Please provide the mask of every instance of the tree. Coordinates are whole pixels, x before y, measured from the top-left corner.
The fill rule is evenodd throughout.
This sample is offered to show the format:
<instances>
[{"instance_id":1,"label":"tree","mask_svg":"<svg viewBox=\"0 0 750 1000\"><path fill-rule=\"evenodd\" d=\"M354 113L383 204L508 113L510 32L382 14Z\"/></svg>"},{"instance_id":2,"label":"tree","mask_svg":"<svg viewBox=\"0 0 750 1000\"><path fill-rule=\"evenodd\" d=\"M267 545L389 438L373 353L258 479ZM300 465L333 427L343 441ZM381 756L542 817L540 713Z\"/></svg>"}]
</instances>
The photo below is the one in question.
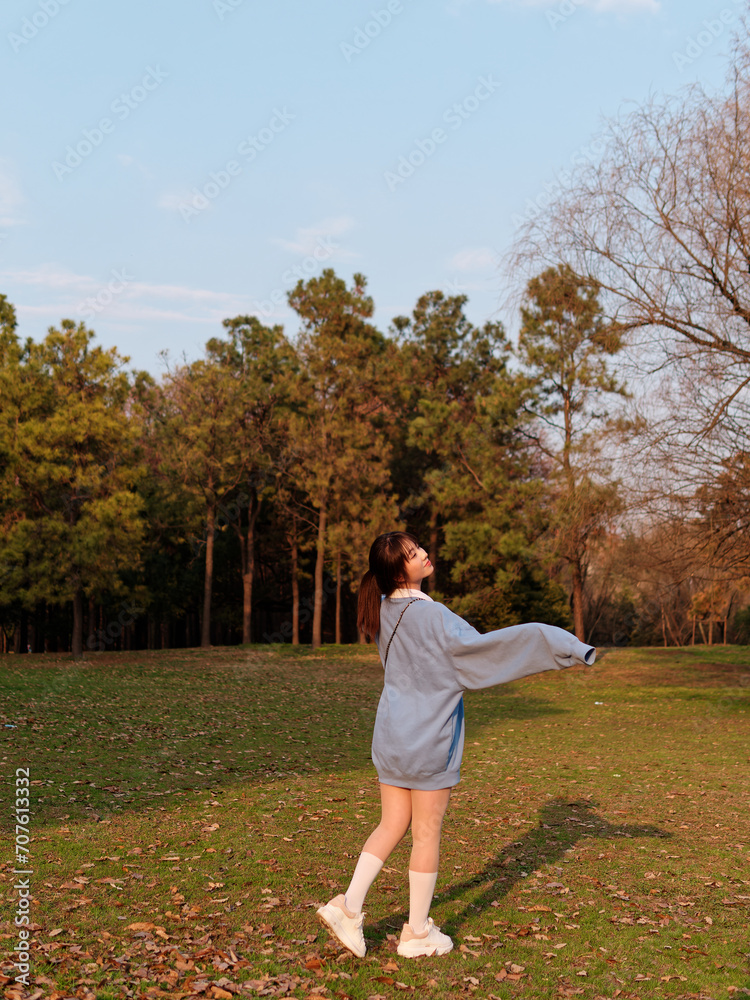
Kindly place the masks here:
<instances>
[{"instance_id":1,"label":"tree","mask_svg":"<svg viewBox=\"0 0 750 1000\"><path fill-rule=\"evenodd\" d=\"M28 340L20 352L13 340L13 318L6 309L3 319L2 405L0 409L0 472L6 513L2 534L2 560L9 568L8 587L28 608L43 600L53 604L73 603L72 654L79 659L83 651L84 596L124 593L123 572L139 567L142 530L139 499L134 489L143 471L136 460L136 425L129 415L134 381L121 369L126 360L113 349L91 348L94 332L63 319L60 331L52 327L42 344Z\"/></svg>"},{"instance_id":2,"label":"tree","mask_svg":"<svg viewBox=\"0 0 750 1000\"><path fill-rule=\"evenodd\" d=\"M528 283L517 350L530 382L525 406L536 422L535 443L549 463L552 494L549 516L552 553L569 567L571 582L571 599L576 637L585 641L584 590L589 546L619 508L616 484L605 482L600 472L593 471L601 450L594 447L593 428L602 428L608 414L599 408L603 395L625 395L625 389L609 371L607 360L621 349L620 329L605 320L598 298L598 283L579 277L565 264L544 271Z\"/></svg>"},{"instance_id":3,"label":"tree","mask_svg":"<svg viewBox=\"0 0 750 1000\"><path fill-rule=\"evenodd\" d=\"M207 649L211 644L211 607L214 571L214 551L217 522L221 516L220 506L227 502L242 480L245 472L238 438L235 388L230 372L209 357L168 371L161 385L158 400L160 473L168 482L176 479L190 496L205 528L205 563L201 623L201 646Z\"/></svg>"},{"instance_id":4,"label":"tree","mask_svg":"<svg viewBox=\"0 0 750 1000\"><path fill-rule=\"evenodd\" d=\"M607 123L599 137L600 159L582 168L549 207L524 223L511 256L512 265L537 269L562 261L577 273L597 281L605 316L621 325L641 374L649 374L649 394L662 402L658 433L653 439L652 466L658 470L668 467L670 475L659 483L662 494L717 476L717 462L738 451L748 451L750 400L750 250L748 149L750 145L750 38L746 19L738 27L723 90L712 92L696 84L678 96L655 98ZM686 383L690 403L664 412L669 397L655 382L656 374Z\"/></svg>"},{"instance_id":5,"label":"tree","mask_svg":"<svg viewBox=\"0 0 750 1000\"><path fill-rule=\"evenodd\" d=\"M744 29L729 70L729 93L710 94L696 85L680 98L656 99L608 123L600 139L604 152L599 162L582 169L572 183L548 209L526 224L515 250L522 261L563 261L578 273L597 280L606 310L628 329L647 329L650 336L661 336L668 351L679 353L680 346L717 355L739 372L750 358L750 284L747 279L750 256L750 230L747 226L748 185L747 151L750 140L750 46Z\"/></svg>"},{"instance_id":6,"label":"tree","mask_svg":"<svg viewBox=\"0 0 750 1000\"><path fill-rule=\"evenodd\" d=\"M307 514L316 538L312 647L321 645L325 561L331 537L331 526L342 503L355 504L365 511L379 494L389 493L389 441L378 429L376 418L382 411L386 390L384 380L390 348L383 335L368 322L373 312L373 301L366 293L366 278L355 273L351 288L330 269L325 269L320 277L301 282L289 294L289 303L303 321L296 345L301 370L293 400L291 432L296 458L288 473L306 498Z\"/></svg>"},{"instance_id":7,"label":"tree","mask_svg":"<svg viewBox=\"0 0 750 1000\"><path fill-rule=\"evenodd\" d=\"M481 329L473 326L465 316L466 296L447 296L440 289L420 296L410 317L396 316L392 325L401 346L398 409L394 423L401 431L397 449L394 476L408 491L401 501L415 524L424 519L427 532L426 547L432 563L437 566L439 535L448 519L456 532L456 518L462 505L467 510L467 495L480 491L482 507L491 502L489 492L494 488L480 480L476 472L475 442L488 432L486 407L490 396L495 400L499 384L508 385L506 365L510 347L501 324L488 322ZM428 590L435 588L435 578L427 579ZM485 436L480 447L489 444ZM505 425L506 412L500 420Z\"/></svg>"},{"instance_id":8,"label":"tree","mask_svg":"<svg viewBox=\"0 0 750 1000\"><path fill-rule=\"evenodd\" d=\"M557 602L532 555L534 497L539 485L528 444L520 430L524 417L521 408L522 381L509 368L510 346L501 323L473 326L464 315L465 298L434 291L420 297L411 317L398 317L393 324L401 343L403 393L399 411L405 415L405 433L399 449L396 481L410 486L405 502L412 523L419 524L420 515L427 523L430 557L439 570L437 585L441 593L452 598L454 608L484 628L518 623L542 598L548 606L548 621L556 615L553 605ZM442 537L438 563L438 534Z\"/></svg>"},{"instance_id":9,"label":"tree","mask_svg":"<svg viewBox=\"0 0 750 1000\"><path fill-rule=\"evenodd\" d=\"M282 469L285 427L281 412L289 400L291 381L296 376L296 357L280 326L266 327L254 316L240 316L223 321L229 340L212 339L206 344L209 361L221 367L230 379L231 393L227 401L234 423L234 437L241 474L239 478L240 493L231 502L229 521L239 541L243 590L242 642L252 642L251 625L252 598L255 563L255 527L264 500L274 495Z\"/></svg>"}]
</instances>

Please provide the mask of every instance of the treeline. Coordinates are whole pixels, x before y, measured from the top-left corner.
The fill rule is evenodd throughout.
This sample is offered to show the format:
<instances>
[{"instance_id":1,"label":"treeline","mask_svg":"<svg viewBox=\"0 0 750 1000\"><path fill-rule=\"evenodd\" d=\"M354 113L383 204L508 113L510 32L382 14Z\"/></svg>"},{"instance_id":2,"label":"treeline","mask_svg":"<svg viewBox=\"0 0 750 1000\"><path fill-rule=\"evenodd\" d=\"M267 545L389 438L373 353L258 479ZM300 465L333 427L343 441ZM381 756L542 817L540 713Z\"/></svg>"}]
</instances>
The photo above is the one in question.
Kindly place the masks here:
<instances>
[{"instance_id":1,"label":"treeline","mask_svg":"<svg viewBox=\"0 0 750 1000\"><path fill-rule=\"evenodd\" d=\"M614 389L603 376L606 355L616 347L602 333L594 289L552 270L530 294L521 370L511 366L511 347L500 323L474 327L464 315L465 298L433 292L421 297L411 316L395 318L388 336L375 329L365 278L356 274L350 287L330 270L294 288L288 299L300 321L294 337L249 315L225 320L223 336L210 339L201 360L171 367L158 382L144 372L129 372L118 352L95 346L93 332L66 319L41 342L19 342L12 305L2 300L0 473L2 484L1 615L6 649L87 650L262 641L356 642L354 596L371 540L378 533L401 525L418 534L432 554L441 595L485 627L534 618L573 624L562 565L569 567L575 614L580 618L581 556L570 533L578 503L595 505L585 515L603 523L611 498L588 475L575 469L575 430L554 454L534 435L535 409L549 416ZM573 386L548 385L555 362L533 353L547 341L545 297L566 281L584 319L580 345L593 369Z\"/></svg>"},{"instance_id":2,"label":"treeline","mask_svg":"<svg viewBox=\"0 0 750 1000\"><path fill-rule=\"evenodd\" d=\"M645 432L642 422L624 419L617 405L628 393L611 368L622 346L623 329L602 311L599 284L562 265L545 269L527 283L517 347L513 349L500 322L474 327L465 317L466 298L435 291L422 295L410 316L396 317L386 335L372 324L373 302L359 273L349 285L331 270L297 285L287 298L299 321L293 334L248 315L228 319L198 361L170 366L160 380L126 369L127 358L95 345L93 331L66 319L40 342L18 339L14 307L0 296L0 618L2 651L89 651L262 642L356 642L355 596L373 536L400 526L417 534L437 568L431 591L483 630L535 619L571 628L582 638L601 643L689 641L698 625L697 642L732 638L721 586L705 578L700 557L675 585L652 538L645 554L637 546L654 526L624 531L625 494L607 459ZM669 548L684 519L658 543ZM742 591L735 588L734 611L743 606Z\"/></svg>"}]
</instances>

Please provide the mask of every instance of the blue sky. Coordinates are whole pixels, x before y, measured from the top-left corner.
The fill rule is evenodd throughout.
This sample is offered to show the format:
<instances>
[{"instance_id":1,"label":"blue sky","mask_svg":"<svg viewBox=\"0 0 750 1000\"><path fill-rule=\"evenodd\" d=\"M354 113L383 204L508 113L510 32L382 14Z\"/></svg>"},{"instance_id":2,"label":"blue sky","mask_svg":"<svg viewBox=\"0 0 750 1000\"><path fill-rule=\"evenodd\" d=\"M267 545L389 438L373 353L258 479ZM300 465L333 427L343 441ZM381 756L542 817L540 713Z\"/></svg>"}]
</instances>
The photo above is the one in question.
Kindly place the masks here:
<instances>
[{"instance_id":1,"label":"blue sky","mask_svg":"<svg viewBox=\"0 0 750 1000\"><path fill-rule=\"evenodd\" d=\"M19 310L19 334L37 339L64 317L88 322L104 346L116 346L137 367L162 372L161 350L195 359L226 317L252 312L295 333L297 325L284 297L297 278L331 267L348 280L356 270L367 275L380 329L412 309L420 293L437 288L469 295L467 313L476 324L492 319L515 323L500 307L499 257L510 245L515 223L575 159L594 155L598 122L652 93L674 92L694 81L721 87L731 35L743 6L736 0L534 0L449 0L428 5L424 0L371 0L337 4L299 0L132 0L106 3L89 0L23 0L4 4L0 13L2 116L0 155L0 289Z\"/></svg>"}]
</instances>

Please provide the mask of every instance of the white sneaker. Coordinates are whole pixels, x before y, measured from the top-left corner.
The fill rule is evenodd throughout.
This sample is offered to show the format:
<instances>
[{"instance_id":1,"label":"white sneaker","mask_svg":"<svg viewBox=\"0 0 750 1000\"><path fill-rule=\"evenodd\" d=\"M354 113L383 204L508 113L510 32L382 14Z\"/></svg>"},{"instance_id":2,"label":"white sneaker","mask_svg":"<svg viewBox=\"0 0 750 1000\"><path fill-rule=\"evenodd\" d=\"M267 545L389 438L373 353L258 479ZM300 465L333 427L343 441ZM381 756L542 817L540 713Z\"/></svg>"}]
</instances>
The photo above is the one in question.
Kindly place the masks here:
<instances>
[{"instance_id":1,"label":"white sneaker","mask_svg":"<svg viewBox=\"0 0 750 1000\"><path fill-rule=\"evenodd\" d=\"M363 958L367 952L363 932L364 912L354 913L346 907L344 894L340 894L322 907L317 910L318 919L335 937L341 944L358 957Z\"/></svg>"},{"instance_id":2,"label":"white sneaker","mask_svg":"<svg viewBox=\"0 0 750 1000\"><path fill-rule=\"evenodd\" d=\"M427 917L427 930L417 936L408 923L403 925L400 941L396 951L401 957L411 957L443 955L451 951L453 947L453 942L449 936L441 932L439 927L435 925L432 917Z\"/></svg>"}]
</instances>

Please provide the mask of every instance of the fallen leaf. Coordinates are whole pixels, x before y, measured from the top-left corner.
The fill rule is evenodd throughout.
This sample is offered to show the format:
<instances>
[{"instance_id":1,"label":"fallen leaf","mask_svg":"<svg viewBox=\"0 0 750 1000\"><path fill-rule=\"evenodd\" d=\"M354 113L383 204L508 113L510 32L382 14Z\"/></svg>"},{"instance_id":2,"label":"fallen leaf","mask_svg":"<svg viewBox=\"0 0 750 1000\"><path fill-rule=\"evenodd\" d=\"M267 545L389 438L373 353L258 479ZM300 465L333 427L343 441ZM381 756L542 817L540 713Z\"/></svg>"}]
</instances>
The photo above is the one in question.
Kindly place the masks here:
<instances>
[{"instance_id":1,"label":"fallen leaf","mask_svg":"<svg viewBox=\"0 0 750 1000\"><path fill-rule=\"evenodd\" d=\"M459 948L460 952L471 955L473 957L482 957L480 952L469 949L465 944L461 944Z\"/></svg>"}]
</instances>

